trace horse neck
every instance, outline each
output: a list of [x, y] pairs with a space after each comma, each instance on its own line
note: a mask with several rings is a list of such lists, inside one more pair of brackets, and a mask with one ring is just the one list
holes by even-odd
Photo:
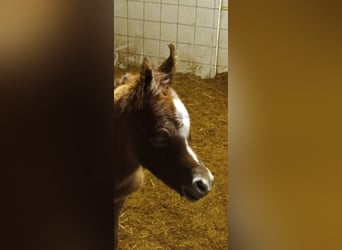
[[[132, 105], [131, 101], [134, 97], [134, 93], [130, 91], [123, 92], [114, 93], [114, 144], [114, 150], [115, 172], [121, 174], [116, 178], [121, 178], [129, 175], [135, 172], [139, 167], [139, 162], [134, 147], [134, 139], [133, 137], [134, 133], [132, 123], [129, 118], [134, 115], [134, 109], [130, 106]], [[122, 85], [121, 87], [114, 91], [122, 91], [129, 90], [129, 88], [124, 89]]]

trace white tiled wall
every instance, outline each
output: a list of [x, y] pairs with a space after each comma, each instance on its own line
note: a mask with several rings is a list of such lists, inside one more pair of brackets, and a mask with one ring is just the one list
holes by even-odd
[[[193, 73], [204, 78], [214, 77], [216, 73], [228, 71], [228, 0], [222, 0], [221, 12], [219, 6], [220, 0], [114, 0], [114, 38], [115, 60], [118, 66], [123, 68], [129, 65], [137, 65], [141, 63], [144, 56], [148, 56], [153, 63], [158, 64], [168, 56], [169, 51], [167, 45], [172, 42], [176, 45], [177, 51], [177, 70], [181, 72]], [[221, 13], [219, 35], [219, 41], [217, 41], [217, 35], [219, 12]], [[216, 48], [218, 45], [218, 54], [216, 57]]]

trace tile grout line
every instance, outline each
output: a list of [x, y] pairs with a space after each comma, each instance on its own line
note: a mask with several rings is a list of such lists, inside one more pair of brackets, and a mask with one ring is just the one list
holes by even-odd
[[162, 0], [160, 3], [160, 8], [159, 6], [160, 11], [159, 26], [159, 61], [161, 61], [160, 57], [161, 49], [161, 29], [162, 29], [161, 25], [162, 21], [161, 23], [162, 13]]

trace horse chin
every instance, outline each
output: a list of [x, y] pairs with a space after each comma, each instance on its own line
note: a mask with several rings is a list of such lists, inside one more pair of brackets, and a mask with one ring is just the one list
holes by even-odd
[[182, 186], [182, 191], [181, 196], [185, 197], [188, 201], [193, 202], [195, 202], [202, 198], [203, 197], [199, 197], [191, 193], [191, 191], [184, 186]]

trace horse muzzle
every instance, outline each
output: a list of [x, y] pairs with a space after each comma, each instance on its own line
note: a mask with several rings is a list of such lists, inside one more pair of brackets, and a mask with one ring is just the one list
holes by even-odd
[[188, 200], [192, 202], [196, 201], [204, 197], [211, 191], [214, 179], [214, 177], [210, 171], [210, 170], [205, 167], [199, 167], [194, 170], [192, 181], [190, 184], [186, 185], [182, 185], [182, 195]]

